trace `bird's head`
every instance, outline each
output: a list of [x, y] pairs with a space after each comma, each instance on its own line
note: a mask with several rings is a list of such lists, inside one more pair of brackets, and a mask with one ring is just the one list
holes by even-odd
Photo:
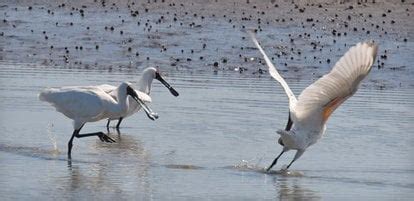
[[279, 133], [280, 137], [278, 140], [278, 143], [283, 146], [285, 146], [291, 144], [290, 142], [294, 139], [292, 139], [294, 135], [293, 136], [292, 130], [288, 131], [284, 130], [278, 130], [277, 133], [278, 135]]
[[153, 79], [155, 79], [161, 82], [164, 86], [168, 88], [171, 94], [175, 96], [177, 96], [180, 94], [172, 87], [171, 87], [169, 83], [164, 80], [158, 67], [147, 67], [143, 72], [140, 80], [138, 84], [138, 90], [139, 90], [145, 93], [149, 94], [151, 90], [151, 86]]
[[179, 93], [171, 86], [170, 85], [167, 81], [164, 80], [160, 73], [159, 69], [157, 68], [154, 73], [154, 78], [161, 82], [166, 88], [168, 88], [171, 94], [177, 97], [178, 95], [179, 97]]
[[285, 146], [283, 142], [281, 136], [278, 140], [278, 142], [281, 146]]

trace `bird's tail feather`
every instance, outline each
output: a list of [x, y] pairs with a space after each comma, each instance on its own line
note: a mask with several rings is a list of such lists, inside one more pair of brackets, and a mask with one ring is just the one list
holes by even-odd
[[38, 97], [40, 101], [51, 102], [52, 95], [54, 91], [53, 88], [47, 88], [49, 89], [45, 89], [38, 94]]

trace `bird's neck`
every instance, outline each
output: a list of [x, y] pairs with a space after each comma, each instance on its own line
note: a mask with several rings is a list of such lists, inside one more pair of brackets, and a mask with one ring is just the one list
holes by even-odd
[[153, 80], [154, 79], [152, 74], [148, 73], [144, 73], [140, 78], [138, 82], [137, 90], [138, 90], [147, 94], [149, 94], [151, 89], [151, 85]]
[[114, 109], [118, 111], [114, 111], [117, 112], [123, 112], [127, 110], [128, 108], [129, 102], [127, 98], [129, 96], [122, 90], [118, 90], [116, 106]]

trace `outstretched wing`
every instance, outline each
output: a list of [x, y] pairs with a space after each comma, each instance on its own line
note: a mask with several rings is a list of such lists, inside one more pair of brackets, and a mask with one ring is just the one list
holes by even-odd
[[360, 83], [367, 75], [370, 71], [376, 57], [378, 47], [374, 43], [364, 42], [350, 48], [340, 60], [336, 63], [331, 72], [325, 75], [309, 86], [300, 94], [294, 109], [294, 117], [297, 123], [308, 124], [318, 124], [323, 125], [335, 109], [356, 92]]
[[284, 89], [285, 92], [288, 97], [289, 101], [289, 108], [291, 109], [297, 101], [295, 96], [285, 81], [278, 72], [275, 67], [270, 60], [258, 42], [253, 33], [250, 33], [252, 39], [254, 43], [259, 50], [263, 56], [268, 67], [269, 72], [272, 77], [281, 84]]

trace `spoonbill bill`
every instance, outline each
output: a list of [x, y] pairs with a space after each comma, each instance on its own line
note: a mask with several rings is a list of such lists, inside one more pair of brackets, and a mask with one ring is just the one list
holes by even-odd
[[[152, 82], [154, 78], [160, 81], [164, 86], [168, 88], [171, 94], [175, 96], [179, 96], [179, 94], [174, 88], [170, 86], [170, 84], [163, 79], [158, 69], [153, 67], [147, 67], [143, 72], [137, 84], [137, 87], [135, 91], [139, 96], [145, 103], [150, 103], [152, 100], [150, 96]], [[108, 118], [107, 127], [108, 129], [111, 120], [118, 119], [118, 122], [115, 128], [119, 128], [120, 124], [124, 118], [128, 117], [137, 112], [141, 109], [141, 105], [135, 101], [129, 98], [129, 106], [127, 110], [120, 115], [122, 116]], [[99, 87], [109, 94], [115, 99], [117, 99], [117, 87], [115, 86], [104, 84], [106, 85], [99, 85]]]
[[142, 106], [147, 113], [149, 118], [154, 120], [158, 117], [156, 113], [152, 112], [150, 108], [140, 99], [138, 95], [129, 83], [123, 82], [117, 89], [117, 100], [110, 96], [110, 95], [100, 88], [95, 86], [81, 86], [53, 88], [49, 88], [40, 92], [39, 96], [39, 100], [48, 102], [55, 107], [57, 111], [63, 114], [67, 117], [73, 120], [74, 131], [68, 143], [68, 158], [71, 159], [72, 142], [74, 137], [79, 138], [94, 136], [98, 136], [101, 141], [111, 143], [116, 141], [102, 132], [87, 133], [85, 134], [78, 134], [86, 122], [93, 122], [109, 118], [120, 116], [128, 110], [128, 106], [127, 95], [131, 96], [136, 102]]
[[317, 142], [323, 135], [326, 129], [326, 123], [329, 117], [342, 103], [355, 94], [361, 81], [365, 78], [370, 71], [376, 57], [378, 46], [372, 42], [365, 42], [359, 43], [349, 49], [339, 60], [334, 66], [331, 71], [303, 90], [297, 99], [285, 81], [278, 72], [256, 39], [254, 34], [250, 34], [255, 45], [263, 56], [269, 70], [270, 75], [281, 84], [289, 100], [289, 115], [288, 122], [285, 129], [276, 131], [280, 136], [278, 143], [283, 146], [283, 150], [274, 160], [267, 170], [268, 171], [275, 165], [283, 153], [290, 150], [297, 150], [293, 159], [286, 168], [287, 169], [291, 166], [293, 162], [300, 158], [307, 148]]

